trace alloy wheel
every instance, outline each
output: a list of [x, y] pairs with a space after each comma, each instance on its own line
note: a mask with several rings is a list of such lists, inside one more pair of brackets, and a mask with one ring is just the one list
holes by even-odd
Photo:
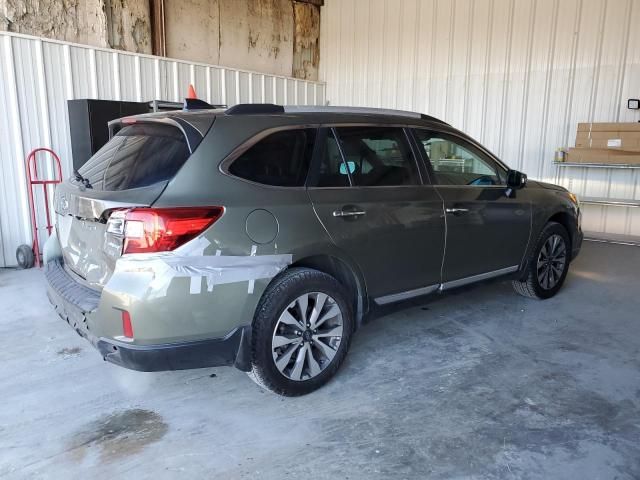
[[303, 294], [297, 298], [282, 312], [276, 324], [272, 339], [272, 351], [274, 363], [281, 374], [290, 380], [303, 381], [317, 376], [331, 364], [339, 348], [343, 333], [343, 322], [342, 313], [335, 299], [321, 292], [313, 292]]
[[567, 258], [566, 243], [563, 237], [558, 234], [552, 234], [545, 242], [539, 253], [537, 260], [537, 276], [540, 286], [546, 290], [551, 290], [558, 284], [564, 272]]

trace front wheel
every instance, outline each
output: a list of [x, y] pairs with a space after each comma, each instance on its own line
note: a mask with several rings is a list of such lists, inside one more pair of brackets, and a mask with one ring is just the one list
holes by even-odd
[[281, 395], [294, 396], [306, 394], [322, 386], [336, 373], [347, 353], [353, 328], [353, 313], [343, 288], [335, 278], [320, 271], [304, 268], [291, 268], [275, 278], [265, 292], [257, 308], [253, 326], [252, 343], [252, 369], [249, 376], [261, 386]]
[[560, 224], [556, 222], [549, 222], [543, 229], [538, 238], [536, 246], [528, 260], [525, 281], [514, 280], [512, 283], [515, 291], [524, 296], [540, 299], [546, 299], [555, 295], [561, 288], [568, 272], [570, 257], [570, 240], [566, 229]]

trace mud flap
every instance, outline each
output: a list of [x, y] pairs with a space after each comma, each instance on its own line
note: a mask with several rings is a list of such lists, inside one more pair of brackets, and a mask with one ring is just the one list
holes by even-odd
[[242, 327], [240, 343], [234, 364], [236, 368], [242, 371], [247, 372], [251, 371], [252, 366], [251, 363], [251, 339], [252, 329], [250, 325]]

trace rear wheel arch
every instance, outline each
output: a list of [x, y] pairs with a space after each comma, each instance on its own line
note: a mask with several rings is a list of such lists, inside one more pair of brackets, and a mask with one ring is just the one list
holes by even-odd
[[368, 303], [366, 293], [366, 289], [363, 281], [355, 270], [346, 262], [337, 257], [325, 254], [305, 257], [294, 262], [289, 268], [296, 267], [304, 267], [317, 270], [332, 276], [342, 285], [346, 288], [349, 296], [352, 300], [352, 307], [356, 317], [355, 328], [359, 327], [368, 308]]
[[348, 351], [351, 337], [355, 328], [355, 318], [349, 301], [347, 289], [333, 276], [312, 268], [296, 266], [283, 271], [274, 278], [263, 295], [257, 308], [252, 327], [249, 376], [261, 387], [279, 394], [289, 396], [303, 395], [319, 388], [332, 378], [340, 367]]

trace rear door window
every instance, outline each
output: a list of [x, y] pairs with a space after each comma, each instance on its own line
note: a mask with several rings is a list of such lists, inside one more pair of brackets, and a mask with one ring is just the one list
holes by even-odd
[[146, 123], [138, 123], [123, 128], [79, 169], [79, 173], [88, 180], [93, 189], [98, 190], [116, 191], [144, 187], [173, 178], [186, 161], [190, 154], [186, 140], [180, 129], [169, 125]]
[[314, 146], [316, 129], [292, 129], [275, 132], [260, 140], [234, 160], [228, 168], [228, 172], [233, 175], [250, 181], [266, 185], [286, 187], [304, 186]]
[[354, 186], [389, 186], [420, 185], [421, 182], [416, 162], [403, 129], [396, 127], [339, 127], [335, 129], [338, 135], [350, 177]]
[[315, 186], [328, 188], [343, 187], [350, 187], [350, 181], [347, 163], [345, 163], [342, 157], [336, 140], [333, 131], [329, 130], [322, 146], [319, 165], [316, 177]]

